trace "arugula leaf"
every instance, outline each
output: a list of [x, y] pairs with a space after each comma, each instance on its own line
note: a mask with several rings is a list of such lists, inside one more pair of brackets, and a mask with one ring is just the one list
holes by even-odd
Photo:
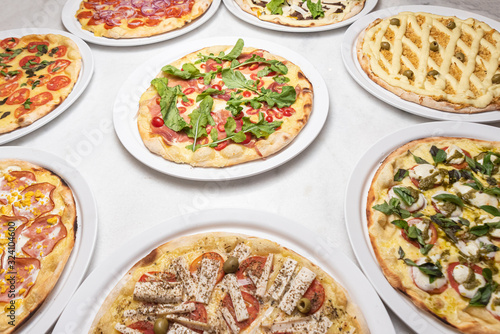
[[324, 17], [324, 12], [322, 8], [321, 0], [319, 0], [315, 3], [310, 0], [307, 0], [307, 6], [312, 15], [313, 19], [315, 19], [319, 17]]
[[440, 149], [433, 145], [430, 150], [430, 153], [436, 165], [445, 161], [447, 157], [447, 155], [445, 151], [441, 149]]
[[231, 111], [233, 116], [237, 116], [242, 110], [241, 104], [250, 104], [250, 106], [254, 109], [258, 109], [263, 105], [254, 98], [250, 99], [243, 99], [243, 97], [234, 93], [231, 93], [231, 98], [227, 101], [226, 106], [225, 108], [230, 111]]
[[[276, 72], [282, 74], [288, 74], [288, 69], [285, 64], [280, 61], [276, 60], [268, 60], [256, 54], [252, 54], [252, 56], [248, 59], [242, 63], [240, 63], [237, 61], [233, 61], [231, 65], [231, 69], [235, 69], [239, 67], [255, 63], [264, 64], [270, 66], [267, 70], [265, 69], [258, 72], [257, 76], [261, 77], [268, 74], [272, 72]], [[265, 73], [262, 75], [258, 74], [260, 73]]]
[[495, 207], [488, 205], [482, 205], [484, 206], [480, 206], [480, 210], [481, 209], [496, 217], [499, 217], [500, 215], [500, 210]]
[[272, 0], [266, 4], [266, 8], [270, 10], [272, 15], [283, 15], [283, 11], [281, 7], [285, 2], [284, 0]]
[[261, 88], [260, 96], [256, 98], [257, 101], [266, 102], [270, 108], [277, 106], [278, 108], [289, 107], [295, 102], [296, 98], [296, 92], [294, 87], [290, 86], [283, 86], [281, 93], [275, 92], [270, 89]]
[[396, 182], [400, 182], [401, 181], [409, 175], [409, 171], [405, 169], [398, 169], [398, 170], [394, 176], [393, 180]]
[[162, 71], [174, 76], [181, 78], [185, 80], [193, 79], [201, 77], [202, 75], [200, 72], [193, 64], [189, 63], [184, 63], [182, 66], [182, 70], [180, 70], [175, 67], [171, 65], [167, 65], [162, 68]]
[[274, 75], [273, 80], [276, 82], [280, 84], [284, 84], [289, 82], [291, 80], [287, 77], [283, 76], [275, 76]]
[[180, 115], [179, 111], [177, 108], [177, 100], [178, 96], [183, 96], [180, 84], [174, 87], [168, 87], [168, 78], [154, 78], [151, 83], [154, 86], [161, 98], [160, 101], [160, 106], [163, 120], [166, 126], [174, 131], [178, 132], [189, 126], [185, 121]]
[[458, 196], [450, 194], [442, 193], [444, 194], [439, 194], [432, 197], [433, 198], [437, 200], [446, 202], [450, 202], [457, 205], [461, 207], [464, 207], [464, 203], [463, 202]]
[[270, 67], [265, 67], [265, 68], [257, 72], [257, 77], [264, 77], [268, 75], [269, 73], [273, 72]]
[[455, 243], [459, 242], [456, 236], [456, 232], [460, 231], [461, 227], [457, 223], [450, 219], [446, 218], [441, 214], [437, 214], [430, 217], [432, 221], [442, 229], [445, 234]]
[[229, 117], [226, 122], [225, 126], [224, 126], [227, 137], [231, 136], [233, 141], [237, 143], [239, 143], [245, 140], [246, 136], [245, 132], [241, 131], [237, 133], [235, 133], [236, 126], [236, 122], [233, 117]]
[[220, 52], [218, 56], [216, 56], [213, 54], [208, 55], [203, 55], [200, 53], [197, 55], [200, 59], [196, 61], [196, 63], [203, 62], [205, 62], [210, 59], [214, 60], [221, 65], [222, 61], [231, 61], [236, 59], [240, 56], [244, 46], [244, 41], [240, 38], [236, 43], [232, 50], [226, 55], [223, 51]]
[[393, 190], [394, 192], [406, 205], [411, 206], [416, 201], [414, 197], [411, 195], [411, 191], [408, 188], [404, 187], [393, 187]]
[[224, 94], [226, 92], [223, 90], [218, 90], [213, 88], [209, 88], [198, 94], [198, 96], [196, 98], [196, 102], [198, 102], [202, 100], [207, 96]]
[[246, 89], [257, 92], [257, 87], [256, 89], [257, 83], [252, 80], [247, 80], [241, 72], [232, 70], [231, 68], [226, 68], [222, 70], [222, 79], [227, 87], [230, 89], [235, 89], [239, 88]]
[[413, 156], [416, 163], [419, 164], [430, 164], [427, 161], [415, 155], [410, 151], [408, 149], [408, 153], [409, 153]]
[[195, 139], [193, 143], [194, 144], [190, 145], [192, 150], [195, 151], [196, 149], [196, 143], [198, 138], [208, 135], [206, 129], [207, 123], [215, 127], [216, 124], [212, 117], [210, 113], [212, 109], [213, 105], [213, 98], [209, 96], [205, 96], [205, 97], [200, 104], [199, 108], [195, 109], [189, 114], [190, 120], [189, 129], [187, 132], [188, 137]]

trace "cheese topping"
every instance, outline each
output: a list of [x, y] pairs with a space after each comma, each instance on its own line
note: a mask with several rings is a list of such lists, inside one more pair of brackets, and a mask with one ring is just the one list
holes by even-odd
[[409, 205], [408, 205], [403, 201], [401, 199], [395, 192], [393, 189], [397, 187], [394, 187], [390, 189], [388, 193], [389, 199], [394, 198], [400, 200], [400, 207], [411, 212], [417, 211], [418, 210], [424, 207], [427, 203], [425, 196], [421, 193], [418, 194], [418, 198], [413, 204]]
[[124, 334], [142, 334], [142, 332], [138, 330], [132, 329], [122, 324], [117, 323], [115, 326], [115, 329], [121, 333]]
[[267, 286], [267, 285], [273, 261], [273, 254], [269, 254], [265, 263], [263, 271], [260, 277], [257, 282], [256, 286], [257, 288], [256, 292], [256, 296], [263, 298], [266, 292]]
[[299, 272], [293, 281], [290, 288], [286, 293], [280, 303], [278, 307], [287, 314], [290, 315], [295, 308], [297, 303], [302, 297], [305, 293], [315, 278], [316, 274], [307, 268], [303, 267]]
[[453, 269], [452, 274], [456, 282], [459, 283], [459, 291], [461, 295], [469, 299], [473, 298], [477, 291], [486, 284], [486, 281], [482, 275], [476, 273], [470, 268], [464, 265], [460, 264]]
[[227, 274], [224, 279], [230, 296], [233, 304], [236, 317], [236, 320], [239, 322], [249, 319], [249, 314], [239, 286], [237, 280], [236, 276], [233, 274]]
[[198, 333], [188, 328], [178, 324], [179, 323], [174, 323], [170, 328], [167, 334], [196, 334]]
[[433, 165], [427, 164], [419, 164], [410, 169], [409, 172], [409, 176], [419, 181], [425, 178], [426, 178], [430, 177], [434, 175], [436, 179], [436, 184], [438, 184], [442, 183], [443, 179], [437, 168], [436, 169]]
[[198, 291], [196, 297], [196, 301], [206, 304], [208, 304], [217, 280], [217, 276], [219, 271], [219, 261], [207, 258], [203, 258], [201, 264], [201, 269], [200, 273], [198, 277]]
[[432, 203], [438, 208], [440, 212], [446, 216], [456, 217], [460, 217], [462, 215], [462, 211], [461, 207], [453, 203], [445, 201], [437, 200], [434, 197], [434, 196], [442, 194], [454, 195], [450, 193], [445, 191], [437, 191], [432, 198]]
[[232, 333], [235, 334], [239, 333], [240, 330], [235, 321], [233, 317], [229, 311], [226, 307], [222, 307], [221, 310], [222, 315], [225, 320], [227, 323]]
[[[421, 289], [425, 291], [431, 291], [442, 288], [448, 281], [446, 277], [437, 278], [431, 283], [429, 279], [430, 277], [426, 274], [420, 271], [420, 269], [416, 267], [410, 267], [411, 274], [416, 285]], [[420, 265], [426, 262], [424, 257], [420, 259], [418, 261], [417, 259], [416, 264]]]
[[447, 163], [452, 164], [460, 164], [464, 162], [465, 160], [465, 155], [462, 149], [455, 145], [450, 145], [445, 151], [447, 155]]
[[161, 303], [177, 303], [182, 301], [182, 285], [177, 283], [161, 282], [136, 282], [133, 294], [135, 300], [144, 302]]
[[232, 256], [238, 258], [239, 262], [240, 263], [247, 258], [250, 254], [250, 248], [246, 245], [242, 243], [241, 243], [237, 245], [229, 255], [230, 256]]
[[297, 265], [297, 261], [293, 260], [294, 259], [287, 258], [280, 270], [277, 276], [272, 285], [266, 294], [276, 301], [279, 301], [285, 290], [285, 289], [293, 274]]
[[184, 290], [189, 297], [196, 297], [197, 288], [196, 284], [191, 276], [188, 268], [188, 264], [184, 257], [180, 256], [180, 257], [176, 258], [172, 263], [177, 276], [184, 286]]
[[500, 317], [500, 292], [496, 292], [492, 293], [490, 300], [486, 307], [489, 312], [498, 317]]

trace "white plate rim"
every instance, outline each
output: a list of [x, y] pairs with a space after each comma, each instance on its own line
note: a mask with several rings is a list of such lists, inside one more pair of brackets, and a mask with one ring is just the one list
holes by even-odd
[[327, 87], [321, 75], [307, 59], [295, 52], [278, 44], [258, 39], [243, 37], [246, 46], [251, 46], [265, 49], [269, 52], [283, 56], [300, 67], [314, 87], [314, 93], [313, 110], [305, 126], [294, 140], [283, 149], [269, 157], [225, 168], [195, 168], [185, 164], [179, 164], [166, 160], [159, 156], [150, 152], [141, 139], [138, 131], [136, 119], [138, 102], [141, 95], [150, 85], [150, 80], [160, 72], [161, 67], [189, 53], [208, 46], [219, 45], [234, 45], [238, 37], [217, 37], [190, 42], [186, 41], [177, 45], [177, 49], [182, 51], [173, 56], [170, 52], [162, 52], [137, 68], [124, 83], [116, 98], [113, 111], [113, 119], [116, 132], [121, 142], [129, 152], [142, 163], [160, 172], [180, 178], [192, 180], [205, 181], [232, 180], [256, 175], [280, 166], [298, 155], [313, 142], [323, 127], [329, 112], [329, 99]]
[[449, 16], [456, 16], [463, 19], [471, 17], [486, 23], [498, 31], [500, 31], [500, 22], [494, 20], [478, 14], [454, 8], [438, 6], [420, 5], [408, 5], [388, 8], [376, 11], [368, 14], [357, 21], [348, 28], [344, 36], [341, 46], [341, 53], [344, 64], [349, 73], [359, 85], [371, 94], [382, 101], [391, 105], [401, 110], [423, 117], [436, 120], [462, 121], [475, 122], [482, 122], [486, 123], [500, 121], [500, 110], [473, 114], [460, 114], [441, 111], [404, 100], [380, 86], [371, 80], [362, 69], [357, 58], [355, 45], [358, 35], [373, 21], [378, 18], [382, 18], [394, 15], [400, 12], [408, 11], [417, 12], [427, 12], [440, 15]]
[[49, 330], [54, 324], [70, 299], [81, 283], [85, 275], [94, 251], [97, 233], [98, 220], [97, 207], [93, 194], [89, 186], [81, 174], [60, 157], [47, 152], [32, 148], [12, 146], [0, 147], [0, 159], [18, 159], [27, 161], [52, 171], [61, 177], [69, 186], [73, 192], [77, 208], [77, 230], [74, 248], [58, 281], [42, 305], [30, 319], [18, 329], [15, 333], [43, 333]]
[[263, 21], [241, 9], [237, 3], [233, 0], [223, 0], [224, 4], [229, 11], [239, 19], [256, 26], [271, 30], [287, 32], [316, 32], [332, 30], [340, 28], [349, 25], [370, 12], [377, 4], [378, 0], [366, 0], [364, 8], [359, 13], [348, 19], [340, 22], [324, 26], [314, 27], [291, 27], [265, 21]]
[[62, 11], [62, 21], [64, 26], [73, 34], [91, 43], [106, 46], [135, 46], [152, 44], [172, 39], [185, 34], [197, 28], [202, 25], [212, 17], [216, 12], [222, 0], [213, 0], [212, 3], [206, 12], [190, 23], [176, 30], [153, 36], [147, 37], [123, 39], [115, 39], [95, 36], [92, 32], [82, 29], [81, 25], [74, 15], [76, 13], [82, 0], [67, 0]]
[[[90, 326], [105, 297], [114, 286], [132, 266], [154, 248], [170, 240], [187, 235], [206, 232], [220, 231], [242, 233], [249, 235], [267, 238], [283, 245], [281, 238], [288, 241], [284, 246], [289, 247], [300, 254], [299, 248], [315, 254], [313, 262], [317, 263], [345, 287], [351, 297], [361, 310], [370, 328], [372, 334], [395, 334], [392, 324], [385, 308], [377, 295], [357, 266], [339, 250], [328, 244], [316, 234], [288, 219], [273, 213], [244, 209], [213, 209], [195, 212], [182, 216], [172, 218], [145, 231], [124, 243], [96, 268], [87, 278], [75, 294], [57, 323], [53, 333], [58, 334], [66, 333], [68, 328], [78, 328], [85, 332]], [[312, 257], [301, 252], [308, 258]], [[336, 268], [334, 274], [331, 268]], [[129, 245], [138, 245], [133, 247]]]
[[392, 309], [398, 317], [417, 333], [422, 334], [435, 333], [456, 334], [456, 331], [445, 325], [430, 314], [418, 308], [407, 298], [393, 288], [386, 279], [381, 270], [376, 259], [368, 236], [366, 214], [366, 201], [369, 187], [376, 171], [380, 166], [381, 162], [394, 150], [410, 141], [422, 138], [436, 136], [466, 137], [487, 140], [498, 140], [498, 128], [486, 125], [474, 123], [447, 121], [418, 124], [395, 131], [376, 142], [359, 160], [350, 176], [346, 190], [344, 210], [346, 228], [353, 251], [363, 271], [387, 306]]
[[85, 42], [76, 36], [64, 31], [54, 29], [42, 28], [23, 28], [19, 29], [0, 31], [0, 40], [11, 36], [14, 37], [19, 37], [31, 34], [58, 34], [69, 38], [77, 44], [82, 58], [82, 67], [78, 78], [72, 90], [65, 100], [51, 112], [47, 115], [39, 119], [30, 125], [25, 127], [19, 128], [11, 132], [0, 135], [0, 145], [4, 144], [24, 136], [40, 128], [54, 119], [66, 110], [77, 100], [87, 87], [92, 77], [94, 70], [94, 59], [90, 48]]

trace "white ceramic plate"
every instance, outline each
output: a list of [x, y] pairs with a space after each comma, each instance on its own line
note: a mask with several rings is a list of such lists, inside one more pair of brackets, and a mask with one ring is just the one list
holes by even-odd
[[92, 53], [88, 45], [78, 37], [63, 31], [53, 29], [37, 28], [24, 28], [22, 29], [0, 31], [0, 40], [9, 37], [20, 37], [31, 34], [57, 34], [65, 36], [73, 40], [78, 46], [82, 59], [82, 67], [78, 79], [71, 92], [63, 102], [51, 112], [47, 115], [43, 117], [26, 127], [19, 128], [11, 132], [3, 134], [0, 134], [0, 145], [15, 140], [32, 132], [46, 124], [54, 119], [71, 106], [83, 92], [89, 83], [94, 71], [94, 61]]
[[352, 173], [347, 187], [345, 205], [346, 226], [354, 252], [364, 272], [386, 304], [411, 328], [416, 332], [421, 334], [444, 333], [449, 334], [457, 332], [444, 324], [428, 313], [419, 309], [405, 296], [394, 289], [388, 282], [382, 272], [375, 257], [368, 235], [366, 213], [366, 204], [367, 196], [371, 182], [376, 171], [380, 166], [381, 162], [394, 150], [412, 140], [428, 137], [439, 136], [464, 137], [495, 141], [499, 140], [499, 128], [479, 124], [447, 121], [449, 122], [440, 122], [424, 123], [399, 130], [381, 139], [362, 156]]
[[257, 17], [246, 12], [233, 0], [223, 0], [226, 7], [233, 15], [246, 22], [259, 27], [277, 31], [292, 32], [317, 32], [331, 30], [346, 26], [352, 23], [370, 12], [377, 4], [378, 0], [366, 0], [365, 5], [361, 12], [350, 18], [344, 21], [329, 25], [314, 27], [292, 27], [274, 23], [261, 20], [257, 18]]
[[82, 0], [67, 0], [67, 1], [62, 10], [62, 20], [65, 27], [72, 33], [88, 42], [95, 44], [107, 46], [134, 46], [151, 44], [164, 41], [178, 37], [191, 31], [199, 27], [211, 18], [217, 10], [222, 0], [214, 0], [207, 11], [202, 15], [190, 23], [176, 30], [153, 36], [148, 37], [116, 39], [96, 36], [91, 32], [83, 29], [80, 23], [75, 16]]
[[80, 173], [64, 160], [54, 155], [38, 150], [22, 147], [7, 146], [0, 148], [0, 159], [18, 159], [27, 161], [50, 170], [60, 176], [70, 187], [74, 195], [77, 212], [77, 228], [74, 248], [62, 273], [57, 283], [42, 305], [27, 323], [19, 328], [15, 333], [46, 333], [55, 322], [83, 279], [91, 259], [94, 249], [97, 232], [98, 216], [94, 197], [88, 185]]
[[328, 244], [312, 232], [289, 220], [275, 214], [242, 209], [218, 209], [198, 212], [168, 220], [146, 231], [126, 242], [92, 272], [78, 290], [59, 319], [53, 333], [69, 333], [71, 328], [77, 328], [83, 333], [88, 331], [101, 304], [115, 285], [130, 268], [154, 248], [170, 240], [186, 235], [218, 231], [241, 233], [274, 241], [299, 253], [321, 267], [344, 286], [364, 315], [372, 334], [395, 334], [391, 321], [381, 301], [363, 274], [341, 251]]
[[495, 122], [500, 120], [500, 111], [492, 111], [474, 114], [458, 114], [437, 110], [404, 100], [387, 90], [377, 84], [368, 77], [359, 64], [356, 53], [356, 41], [360, 33], [372, 22], [376, 19], [388, 17], [405, 11], [418, 12], [425, 12], [447, 16], [455, 16], [462, 19], [466, 19], [471, 17], [486, 23], [498, 31], [500, 31], [500, 22], [488, 18], [477, 14], [453, 8], [433, 6], [415, 5], [409, 6], [393, 7], [373, 12], [361, 18], [349, 27], [344, 36], [341, 48], [342, 56], [345, 66], [350, 74], [357, 82], [361, 86], [370, 93], [381, 100], [395, 107], [413, 114], [432, 119], [441, 120], [479, 122]]
[[302, 56], [282, 46], [266, 41], [248, 38], [244, 38], [245, 45], [264, 49], [274, 54], [282, 56], [299, 66], [312, 84], [314, 89], [314, 97], [313, 110], [306, 125], [292, 142], [279, 152], [265, 159], [257, 160], [225, 168], [194, 168], [186, 164], [179, 164], [166, 160], [159, 156], [150, 152], [141, 139], [137, 125], [137, 119], [138, 103], [142, 94], [150, 86], [150, 82], [160, 71], [163, 66], [185, 55], [205, 47], [216, 45], [235, 45], [237, 37], [219, 37], [191, 42], [183, 42], [176, 46], [176, 50], [183, 50], [175, 55], [170, 51], [161, 53], [137, 68], [123, 85], [115, 101], [113, 115], [115, 129], [121, 142], [131, 154], [144, 164], [160, 172], [185, 179], [211, 181], [236, 179], [255, 175], [276, 168], [294, 157], [311, 144], [321, 130], [326, 120], [328, 114], [329, 100], [326, 85], [318, 71]]

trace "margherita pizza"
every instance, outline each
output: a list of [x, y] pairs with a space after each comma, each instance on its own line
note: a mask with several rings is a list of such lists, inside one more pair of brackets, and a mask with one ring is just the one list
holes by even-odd
[[359, 13], [364, 8], [365, 0], [305, 0], [234, 0], [244, 11], [255, 16], [261, 20], [294, 27], [309, 27], [331, 25], [348, 19]]
[[419, 307], [430, 312], [443, 321], [464, 333], [494, 334], [500, 332], [500, 276], [498, 264], [500, 257], [500, 143], [472, 139], [444, 137], [433, 137], [413, 141], [397, 149], [385, 159], [375, 175], [369, 191], [367, 206], [368, 229], [372, 245], [382, 270], [392, 286], [405, 294]]
[[373, 81], [403, 99], [439, 110], [458, 113], [474, 113], [500, 109], [500, 33], [483, 22], [470, 18], [466, 20], [426, 13], [403, 12], [397, 15], [374, 21], [359, 36], [357, 46], [357, 56], [362, 68]]
[[76, 228], [76, 210], [72, 193], [64, 181], [48, 170], [24, 161], [14, 160], [0, 160], [0, 327], [0, 333], [12, 333], [30, 318], [41, 305], [55, 285], [64, 268], [74, 244]]
[[76, 17], [82, 25], [82, 29], [93, 32], [95, 36], [100, 36], [112, 38], [134, 38], [151, 36], [160, 34], [180, 28], [189, 23], [203, 14], [207, 11], [213, 0], [83, 0], [76, 14]]
[[224, 167], [266, 157], [280, 150], [292, 141], [305, 125], [312, 110], [313, 93], [312, 86], [299, 67], [283, 58], [259, 49], [244, 47], [241, 38], [232, 49], [228, 46], [214, 46], [194, 52], [164, 67], [147, 91], [141, 96], [139, 108], [138, 125], [142, 139], [149, 150], [171, 161], [205, 167]]
[[6, 133], [21, 127], [27, 126], [49, 113], [65, 100], [72, 90], [78, 78], [81, 67], [81, 56], [77, 46], [70, 38], [60, 35], [49, 34], [45, 35], [28, 35], [20, 38], [10, 37], [0, 41], [0, 133]]
[[193, 235], [176, 239], [158, 247], [132, 267], [107, 297], [94, 320], [90, 333], [109, 334], [113, 333], [136, 334], [253, 333], [314, 333], [318, 334], [337, 333], [363, 334], [369, 332], [359, 311], [341, 286], [320, 268], [296, 253], [273, 242], [264, 239], [229, 233], [218, 232]]

